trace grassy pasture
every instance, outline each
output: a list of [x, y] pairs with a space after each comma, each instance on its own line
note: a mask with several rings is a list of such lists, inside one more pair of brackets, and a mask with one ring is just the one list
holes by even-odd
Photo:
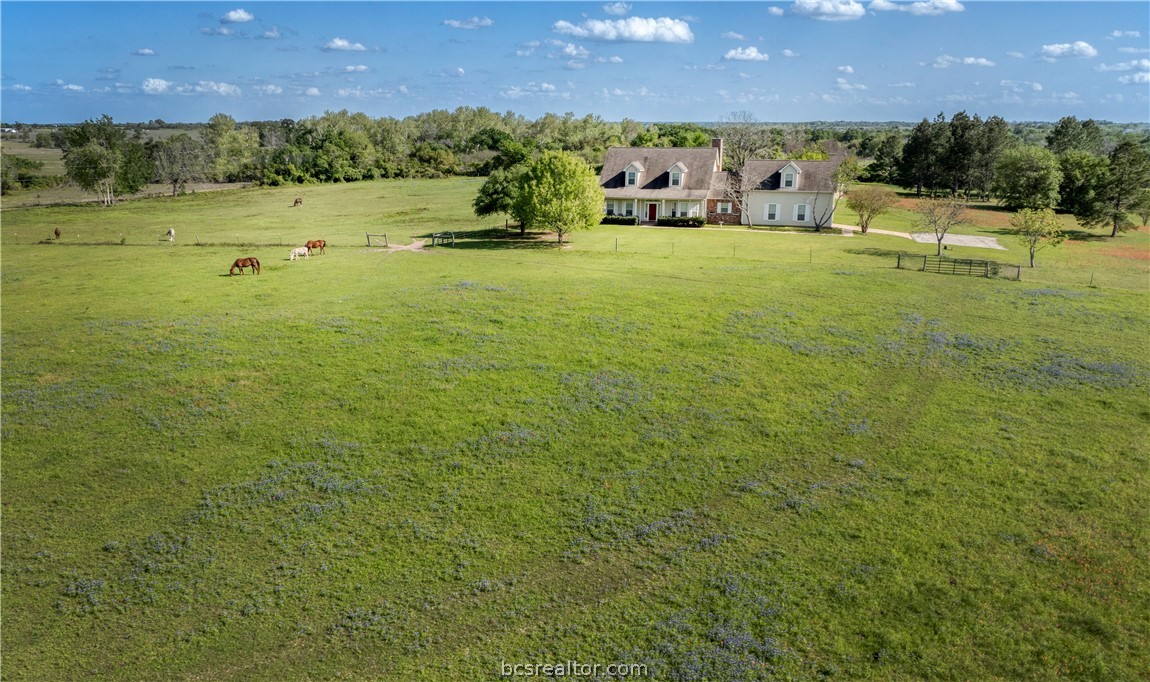
[[[1137, 679], [1150, 663], [1146, 496], [1150, 434], [1147, 259], [1112, 253], [1146, 251], [1146, 231], [1109, 241], [1090, 239], [1045, 251], [1020, 283], [893, 270], [893, 253], [933, 248], [897, 238], [606, 227], [574, 235], [570, 249], [509, 233], [470, 214], [475, 179], [237, 191], [120, 204], [4, 210], [0, 230], [3, 301], [3, 674], [10, 679], [489, 679], [507, 662], [642, 662], [656, 679]], [[462, 233], [458, 247], [392, 252], [365, 248], [364, 232], [386, 232], [399, 245], [444, 228]], [[289, 264], [286, 247], [320, 236], [333, 245], [325, 255]], [[264, 260], [262, 276], [227, 277], [229, 262], [249, 253]], [[1021, 246], [988, 257], [1021, 263]], [[36, 244], [59, 224], [61, 243]], [[957, 257], [987, 257], [992, 252], [960, 248]], [[178, 231], [174, 246], [159, 237], [171, 225]]]

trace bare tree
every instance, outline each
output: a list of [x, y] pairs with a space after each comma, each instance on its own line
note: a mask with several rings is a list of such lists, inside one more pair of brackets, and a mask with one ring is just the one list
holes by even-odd
[[857, 160], [853, 157], [841, 159], [831, 177], [830, 195], [820, 212], [818, 201], [828, 193], [819, 188], [812, 199], [811, 212], [816, 231], [819, 231], [829, 223], [833, 223], [833, 217], [839, 203], [849, 184], [857, 180], [861, 170]]
[[966, 221], [966, 202], [958, 197], [947, 197], [938, 199], [922, 199], [914, 210], [918, 215], [915, 225], [927, 233], [933, 233], [937, 241], [938, 247], [937, 255], [941, 256], [942, 242], [949, 229]]
[[753, 224], [753, 217], [746, 209], [745, 203], [750, 191], [757, 189], [757, 182], [747, 171], [748, 162], [760, 156], [768, 148], [770, 141], [769, 131], [763, 124], [759, 123], [752, 113], [745, 111], [738, 111], [725, 116], [716, 130], [723, 141], [723, 166], [729, 176], [724, 191], [724, 196], [730, 200], [734, 209], [738, 215], [746, 215], [749, 224]]

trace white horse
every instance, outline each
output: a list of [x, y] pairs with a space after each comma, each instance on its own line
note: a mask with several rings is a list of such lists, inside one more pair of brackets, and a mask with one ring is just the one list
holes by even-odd
[[305, 257], [310, 258], [310, 250], [306, 247], [301, 247], [291, 250], [289, 260], [293, 261], [297, 259], [297, 257]]
[[169, 241], [174, 241], [175, 233], [175, 232], [174, 228], [169, 228], [167, 232], [167, 236]]

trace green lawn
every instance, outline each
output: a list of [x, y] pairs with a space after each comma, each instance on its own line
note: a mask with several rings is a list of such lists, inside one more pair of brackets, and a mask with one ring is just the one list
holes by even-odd
[[[930, 252], [932, 247], [895, 238], [609, 227], [574, 234], [569, 249], [470, 215], [475, 179], [236, 191], [96, 206], [4, 210], [0, 233], [3, 298], [3, 652], [7, 679], [484, 679], [498, 677], [503, 663], [640, 663], [657, 679], [1138, 679], [1150, 665], [1146, 497], [1150, 432], [1147, 231], [1046, 250], [1020, 283], [894, 270], [896, 251]], [[392, 252], [366, 246], [366, 231], [403, 245], [440, 229], [459, 232], [458, 247]], [[288, 263], [289, 247], [321, 236], [331, 244], [326, 254]], [[232, 259], [260, 256], [262, 275], [226, 276]], [[966, 248], [958, 255], [1024, 263], [1021, 246], [1005, 253]], [[40, 243], [57, 224], [65, 232], [59, 243]]]

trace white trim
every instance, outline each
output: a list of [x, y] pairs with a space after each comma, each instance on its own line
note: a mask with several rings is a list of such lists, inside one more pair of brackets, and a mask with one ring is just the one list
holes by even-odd
[[777, 222], [779, 219], [779, 204], [775, 203], [767, 203], [764, 212], [764, 220], [771, 222]]

